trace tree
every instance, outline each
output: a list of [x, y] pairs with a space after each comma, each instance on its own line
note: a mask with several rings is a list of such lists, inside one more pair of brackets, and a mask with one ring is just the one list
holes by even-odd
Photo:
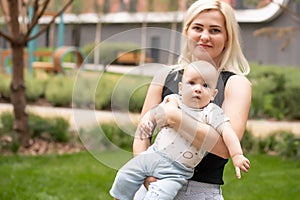
[[[56, 17], [66, 10], [68, 6], [70, 6], [73, 0], [68, 0], [62, 7], [53, 17], [49, 23], [42, 28], [36, 33], [32, 35], [34, 27], [38, 24], [39, 19], [43, 16], [51, 0], [0, 0], [0, 4], [7, 28], [6, 30], [0, 30], [0, 35], [9, 42], [12, 52], [12, 80], [10, 85], [11, 95], [11, 100], [13, 107], [14, 118], [13, 129], [18, 133], [18, 137], [21, 145], [26, 146], [29, 144], [30, 135], [28, 121], [28, 115], [26, 112], [26, 87], [24, 79], [24, 50], [28, 42], [35, 39], [48, 29], [50, 25], [54, 22]], [[31, 19], [28, 18], [29, 8], [33, 8], [33, 14]]]

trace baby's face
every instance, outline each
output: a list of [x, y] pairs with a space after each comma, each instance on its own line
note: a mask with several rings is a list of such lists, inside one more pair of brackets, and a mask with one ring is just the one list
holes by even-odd
[[206, 106], [210, 101], [214, 99], [214, 97], [215, 91], [204, 81], [202, 77], [196, 69], [192, 67], [187, 67], [184, 72], [183, 76], [182, 81], [179, 86], [179, 90], [182, 96], [183, 103], [188, 106], [192, 108], [202, 108]]

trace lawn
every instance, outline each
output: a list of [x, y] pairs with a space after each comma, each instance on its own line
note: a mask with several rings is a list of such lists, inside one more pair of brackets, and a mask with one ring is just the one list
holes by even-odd
[[[102, 164], [95, 159], [89, 153], [84, 152], [80, 153], [67, 155], [51, 155], [38, 157], [26, 156], [0, 156], [0, 199], [9, 200], [83, 200], [87, 199], [92, 200], [108, 200], [112, 198], [107, 194], [116, 172], [116, 171]], [[252, 165], [251, 171], [247, 174], [243, 174], [241, 181], [235, 178], [233, 169], [230, 162], [227, 166], [225, 172], [223, 191], [225, 199], [236, 200], [261, 200], [287, 200], [295, 200], [300, 198], [300, 162], [293, 160], [285, 160], [278, 157], [274, 157], [265, 155], [248, 155]], [[117, 155], [110, 155], [112, 160], [118, 160]]]

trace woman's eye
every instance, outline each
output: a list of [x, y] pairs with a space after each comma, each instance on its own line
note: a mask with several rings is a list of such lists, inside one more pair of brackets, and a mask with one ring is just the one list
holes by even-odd
[[203, 29], [200, 27], [196, 26], [192, 28], [197, 31], [201, 31]]
[[222, 32], [218, 29], [211, 29], [210, 32], [214, 34]]

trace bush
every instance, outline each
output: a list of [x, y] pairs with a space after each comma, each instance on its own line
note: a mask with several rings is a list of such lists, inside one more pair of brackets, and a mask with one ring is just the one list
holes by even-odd
[[26, 79], [26, 96], [27, 100], [31, 101], [33, 102], [37, 100], [44, 95], [45, 89], [45, 87], [46, 81], [35, 78], [32, 76], [28, 76], [27, 74]]
[[[69, 125], [68, 121], [60, 117], [56, 117], [52, 118], [43, 117], [33, 114], [32, 115], [30, 112], [28, 121], [29, 125], [30, 134], [32, 138], [38, 137], [39, 138], [48, 139], [60, 142], [67, 142], [69, 139], [69, 135], [68, 131], [69, 129]], [[13, 133], [13, 117], [12, 113], [8, 112], [1, 114], [1, 122], [2, 126], [0, 130], [0, 134], [5, 134], [12, 135]]]
[[[122, 130], [114, 123], [105, 123], [107, 124], [103, 124], [99, 125], [101, 129], [98, 127], [91, 128], [90, 130], [86, 130], [81, 129], [79, 134], [81, 139], [84, 143], [86, 145], [88, 145], [88, 149], [91, 150], [99, 151], [104, 150], [111, 150], [115, 149], [115, 145], [116, 146], [124, 150], [131, 151], [132, 149], [133, 136], [127, 133]], [[97, 149], [91, 149], [95, 147]]]
[[11, 77], [8, 75], [4, 74], [0, 74], [0, 93], [1, 97], [6, 99], [10, 99], [10, 89]]
[[143, 107], [144, 101], [147, 93], [148, 87], [150, 85], [143, 85], [135, 91], [134, 92], [131, 97], [130, 99], [129, 106], [129, 110], [132, 112], [136, 112], [140, 113]]
[[114, 110], [127, 111], [136, 112], [140, 112], [143, 106], [144, 101], [150, 81], [152, 80], [144, 77], [132, 76], [125, 76], [127, 77], [123, 77], [117, 82], [113, 92], [113, 97], [112, 106]]
[[60, 117], [55, 117], [57, 118], [52, 118], [50, 121], [51, 126], [52, 126], [50, 130], [49, 131], [50, 134], [55, 141], [62, 142], [68, 142], [70, 138], [69, 131], [69, 123], [64, 119]]
[[257, 141], [251, 133], [247, 130], [246, 130], [243, 137], [241, 141], [241, 145], [243, 148], [244, 149], [248, 152], [257, 152]]
[[111, 107], [111, 100], [113, 91], [116, 84], [120, 76], [115, 74], [109, 73], [103, 73], [100, 80], [96, 90], [95, 101], [95, 105], [96, 109], [102, 110], [103, 109], [110, 109]]
[[13, 117], [11, 113], [9, 112], [5, 112], [1, 114], [1, 124], [0, 135], [3, 134], [8, 133], [6, 132], [11, 132], [13, 129]]
[[300, 158], [300, 138], [294, 135], [293, 133], [284, 131], [277, 131], [263, 138], [257, 137], [253, 137], [253, 136], [250, 132], [246, 131], [244, 136], [241, 142], [241, 144], [245, 152], [249, 152], [253, 153], [264, 154], [279, 155], [283, 157]]
[[300, 77], [300, 70], [292, 68], [286, 68], [271, 66], [258, 66], [254, 65], [252, 70], [249, 76], [249, 78], [253, 85], [252, 90], [252, 99], [250, 113], [249, 118], [274, 118], [278, 120], [288, 119], [291, 120], [300, 119], [299, 112], [296, 111], [300, 109], [300, 104], [298, 103], [300, 99], [300, 85], [297, 84], [298, 80], [297, 76]]
[[140, 46], [136, 43], [130, 42], [102, 42], [97, 46], [93, 43], [89, 44], [83, 47], [82, 50], [85, 55], [87, 55], [86, 62], [91, 63], [95, 62], [94, 61], [94, 52], [95, 48], [99, 48], [100, 60], [101, 63], [105, 65], [108, 64], [116, 63], [116, 61], [118, 57], [118, 53], [123, 52], [139, 51], [140, 50]]
[[47, 85], [45, 91], [45, 95], [46, 99], [50, 102], [55, 106], [70, 106], [70, 105], [72, 101], [72, 95], [73, 91], [74, 79], [70, 77], [64, 76], [55, 76]]
[[92, 106], [90, 105], [93, 105], [95, 101], [95, 94], [96, 86], [93, 84], [97, 84], [98, 80], [97, 82], [98, 77], [97, 76], [87, 75], [89, 76], [85, 76], [77, 78], [76, 83], [74, 86], [72, 102], [74, 107], [75, 106], [81, 108], [88, 108]]

